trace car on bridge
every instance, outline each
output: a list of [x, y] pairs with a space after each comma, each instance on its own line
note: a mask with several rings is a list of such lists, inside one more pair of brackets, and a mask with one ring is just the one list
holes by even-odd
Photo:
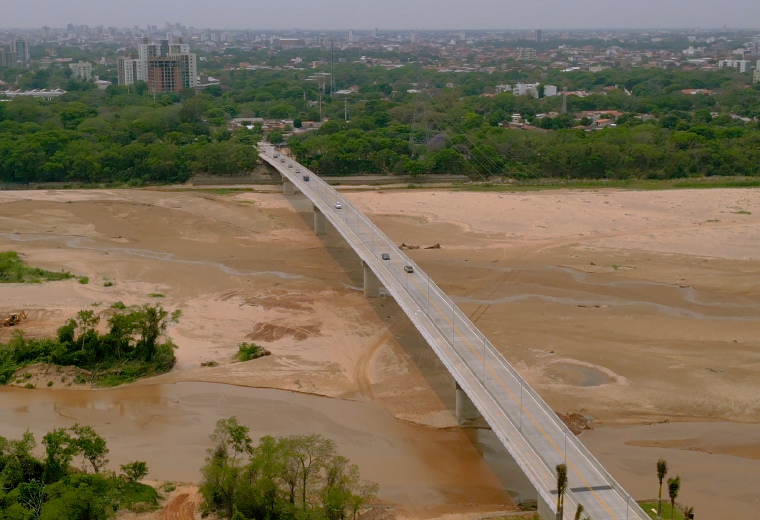
[[293, 164], [291, 163], [289, 163], [288, 166], [289, 169], [292, 169], [293, 168]]
[[405, 272], [410, 274], [414, 272], [413, 267], [409, 265], [404, 266], [404, 268]]
[[285, 163], [285, 159], [283, 158], [281, 158], [280, 161], [281, 163]]
[[308, 175], [304, 175], [303, 177], [303, 181], [308, 182], [309, 182], [309, 177]]
[[278, 153], [274, 153], [273, 156], [275, 158], [279, 158], [280, 154]]
[[382, 253], [381, 258], [383, 260], [390, 260], [390, 257], [388, 253]]
[[339, 201], [335, 203], [335, 208], [338, 209], [342, 209], [342, 205]]

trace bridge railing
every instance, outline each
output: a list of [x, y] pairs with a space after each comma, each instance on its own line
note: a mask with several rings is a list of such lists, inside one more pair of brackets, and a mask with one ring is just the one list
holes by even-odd
[[[625, 519], [649, 520], [644, 512], [567, 427], [554, 412], [505, 359], [485, 336], [458, 307], [417, 264], [406, 255], [350, 201], [313, 173], [302, 167], [302, 174], [307, 173], [314, 178], [309, 183], [322, 201], [331, 206], [338, 201], [345, 207], [340, 217], [351, 233], [374, 255], [384, 253], [401, 257], [425, 283], [425, 297], [422, 301], [408, 286], [408, 276], [401, 280], [400, 273], [392, 270], [383, 262], [387, 275], [399, 282], [404, 287], [408, 297], [415, 301], [473, 377], [479, 381], [494, 403], [550, 473], [554, 476], [554, 466], [561, 462], [567, 462], [571, 488], [576, 487], [582, 490], [600, 488], [599, 483], [589, 483], [577, 472], [573, 478], [572, 461], [580, 459], [586, 463], [608, 487], [616, 492], [626, 504]], [[560, 447], [556, 439], [544, 436], [540, 441], [548, 441], [551, 447], [539, 446], [533, 438], [523, 430], [524, 420], [536, 421], [535, 413], [539, 413], [553, 424], [563, 435]], [[466, 337], [477, 339], [477, 346], [483, 348], [479, 367], [464, 357], [457, 344], [457, 336], [472, 346]], [[509, 392], [516, 401], [516, 409], [509, 410], [498, 395], [503, 390]], [[565, 497], [574, 506], [581, 502], [571, 489]], [[437, 319], [442, 315], [452, 317], [447, 326], [439, 324]], [[439, 313], [430, 313], [431, 300], [438, 307]], [[547, 458], [544, 453], [558, 452], [558, 457]], [[361, 235], [363, 229], [369, 240], [369, 246]], [[542, 479], [530, 468], [534, 479]], [[566, 506], [566, 516], [572, 514]], [[495, 376], [501, 384], [495, 384]]]

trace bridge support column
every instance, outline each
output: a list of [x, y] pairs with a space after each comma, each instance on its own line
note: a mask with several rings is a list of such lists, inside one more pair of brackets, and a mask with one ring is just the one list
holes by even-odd
[[456, 417], [462, 422], [475, 420], [479, 418], [480, 414], [477, 408], [463, 389], [459, 385], [458, 383], [455, 383], [456, 387]]
[[295, 186], [292, 182], [287, 179], [283, 179], [283, 194], [286, 195], [294, 195], [295, 190]]
[[540, 493], [537, 493], [537, 511], [538, 515], [541, 520], [557, 520], [557, 514], [553, 510], [551, 506], [545, 502]]
[[363, 270], [364, 276], [364, 295], [367, 297], [379, 297], [381, 284], [379, 280], [375, 274], [371, 269], [366, 263], [362, 261]]
[[[324, 214], [320, 211], [318, 207], [314, 206], [313, 208], [314, 216], [314, 233], [318, 236], [326, 234], [326, 218]], [[365, 281], [366, 279], [366, 273], [365, 275]], [[365, 270], [367, 269], [365, 266]]]

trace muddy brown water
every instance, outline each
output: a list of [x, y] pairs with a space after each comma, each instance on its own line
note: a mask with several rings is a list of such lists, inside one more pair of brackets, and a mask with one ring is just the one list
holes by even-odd
[[380, 483], [380, 499], [412, 512], [452, 512], [459, 508], [492, 510], [512, 508], [510, 498], [497, 477], [473, 444], [461, 430], [435, 430], [397, 421], [370, 403], [340, 400], [279, 390], [257, 389], [220, 384], [187, 382], [183, 383], [134, 385], [122, 388], [92, 391], [0, 388], [0, 435], [16, 439], [29, 427], [39, 442], [44, 433], [56, 427], [67, 427], [77, 422], [90, 425], [107, 439], [110, 450], [110, 469], [117, 469], [118, 465], [133, 460], [147, 460], [152, 480], [197, 481], [206, 451], [212, 444], [208, 437], [218, 419], [234, 415], [250, 429], [254, 441], [265, 435], [279, 436], [310, 433], [319, 433], [335, 441], [339, 452], [358, 465], [363, 477]]

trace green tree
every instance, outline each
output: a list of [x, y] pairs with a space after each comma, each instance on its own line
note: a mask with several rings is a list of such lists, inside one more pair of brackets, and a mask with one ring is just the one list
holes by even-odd
[[657, 473], [659, 484], [658, 499], [657, 512], [657, 518], [660, 519], [661, 517], [662, 495], [662, 487], [664, 478], [667, 474], [668, 469], [666, 460], [662, 458], [659, 458], [656, 465]]
[[89, 461], [95, 473], [99, 474], [101, 469], [107, 465], [109, 461], [106, 457], [110, 450], [107, 448], [105, 439], [98, 435], [90, 426], [81, 426], [77, 423], [70, 429], [76, 436], [74, 443], [75, 447], [84, 460]]
[[146, 462], [142, 461], [134, 461], [120, 466], [124, 478], [130, 482], [137, 482], [145, 478], [149, 472]]
[[58, 428], [47, 433], [42, 439], [42, 443], [45, 447], [46, 456], [44, 474], [44, 481], [51, 484], [64, 476], [74, 455], [77, 453], [77, 447], [75, 441], [65, 428]]
[[564, 495], [566, 491], [568, 482], [567, 473], [567, 466], [564, 464], [560, 464], [556, 466], [557, 476], [557, 509], [556, 516], [557, 520], [562, 520], [564, 516]]
[[680, 476], [676, 475], [675, 477], [669, 478], [667, 482], [668, 486], [668, 490], [671, 504], [671, 520], [672, 520], [674, 512], [675, 506], [675, 501], [677, 497], [680, 490]]

